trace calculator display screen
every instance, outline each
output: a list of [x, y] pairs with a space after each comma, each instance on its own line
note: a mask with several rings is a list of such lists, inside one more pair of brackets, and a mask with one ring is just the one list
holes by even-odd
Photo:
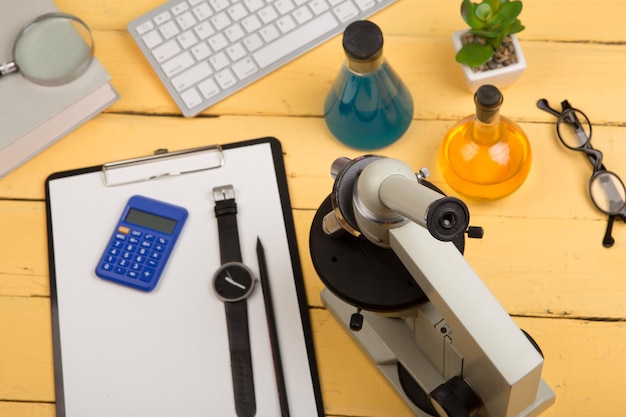
[[163, 233], [170, 234], [174, 231], [177, 222], [174, 220], [139, 210], [132, 208], [130, 208], [125, 219], [126, 222], [159, 231]]

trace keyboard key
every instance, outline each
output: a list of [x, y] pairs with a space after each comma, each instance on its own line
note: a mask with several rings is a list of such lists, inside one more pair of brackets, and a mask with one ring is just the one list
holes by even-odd
[[236, 79], [235, 77], [229, 69], [224, 69], [224, 70], [217, 74], [216, 73], [215, 79], [222, 89], [226, 89], [236, 84]]
[[273, 6], [270, 5], [259, 11], [258, 15], [263, 22], [264, 24], [268, 24], [273, 21], [277, 19], [279, 16]]
[[209, 38], [208, 41], [209, 44], [215, 52], [217, 52], [223, 49], [228, 46], [229, 43], [225, 36], [221, 33], [217, 33], [216, 35]]
[[232, 66], [233, 72], [234, 70], [236, 76], [241, 80], [243, 80], [247, 78], [253, 74], [257, 72], [258, 69], [252, 58], [248, 57], [236, 63]]
[[296, 28], [296, 22], [288, 15], [283, 17], [276, 21], [276, 25], [283, 34], [284, 34]]
[[226, 52], [232, 61], [235, 62], [242, 58], [246, 55], [246, 51], [240, 42], [231, 46], [226, 49]]
[[190, 30], [178, 36], [177, 39], [183, 49], [188, 49], [192, 46], [196, 44], [198, 40], [191, 30]]
[[304, 6], [294, 11], [293, 16], [297, 22], [298, 24], [302, 24], [308, 21], [314, 17], [308, 8], [308, 7]]
[[202, 21], [206, 19], [212, 15], [213, 13], [212, 9], [208, 6], [208, 4], [203, 2], [196, 7], [192, 10], [195, 16], [198, 21]]
[[309, 5], [311, 9], [315, 15], [318, 15], [328, 10], [329, 10], [329, 6], [327, 2], [324, 0], [314, 0], [309, 3]]
[[220, 92], [220, 89], [213, 79], [208, 79], [198, 84], [198, 88], [205, 99], [208, 99], [212, 97]]
[[228, 9], [227, 11], [230, 17], [233, 21], [237, 21], [242, 19], [248, 15], [248, 12], [244, 5], [240, 3], [237, 3]]
[[192, 13], [191, 12], [187, 12], [177, 17], [176, 20], [183, 31], [188, 29], [194, 26], [197, 22]]
[[209, 58], [209, 61], [215, 70], [218, 71], [228, 66], [230, 62], [226, 56], [223, 52], [221, 52]]
[[142, 37], [142, 39], [146, 46], [150, 49], [152, 49], [159, 45], [163, 42], [162, 38], [156, 30], [153, 30]]
[[208, 21], [204, 21], [198, 25], [194, 28], [194, 31], [200, 40], [203, 40], [207, 38], [215, 33], [214, 29]]
[[[207, 78], [212, 72], [211, 68], [207, 61], [203, 61], [180, 74], [172, 79], [172, 84], [177, 91], [182, 91], [194, 85], [205, 78]], [[159, 246], [161, 245], [155, 245], [155, 251]]]
[[255, 12], [264, 6], [264, 4], [262, 0], [244, 0], [244, 3], [250, 13], [254, 13]]
[[173, 40], [171, 40], [153, 49], [152, 53], [155, 59], [160, 63], [164, 62], [169, 59], [181, 52], [181, 47]]
[[283, 37], [255, 52], [253, 56], [258, 65], [263, 68], [281, 59], [296, 50], [302, 45], [312, 41], [327, 32], [338, 26], [337, 20], [333, 17], [331, 13], [327, 12], [297, 28]]
[[189, 6], [186, 2], [180, 2], [172, 7], [171, 10], [174, 15], [178, 15], [188, 10]]
[[374, 0], [355, 0], [356, 3], [360, 10], [364, 11], [368, 10], [372, 8], [376, 5], [376, 1]]
[[218, 12], [227, 8], [230, 4], [228, 0], [209, 0], [209, 4], [213, 7], [214, 10]]
[[149, 20], [137, 26], [136, 30], [139, 35], [142, 35], [153, 29], [154, 29], [155, 25]]
[[198, 44], [197, 44], [191, 48], [191, 51], [197, 61], [201, 61], [205, 59], [211, 55], [211, 51], [207, 43], [206, 42], [202, 42]]
[[247, 33], [252, 33], [261, 28], [262, 24], [258, 17], [256, 15], [252, 15], [240, 21], [242, 26], [243, 26]]
[[163, 24], [172, 18], [172, 14], [168, 11], [166, 11], [161, 13], [154, 17], [154, 20], [155, 24], [159, 26]]
[[210, 20], [216, 30], [219, 31], [231, 25], [231, 21], [227, 15], [226, 13], [221, 13], [219, 14], [214, 16], [210, 18]]
[[248, 37], [243, 40], [243, 43], [249, 52], [252, 52], [258, 49], [262, 46], [264, 45], [264, 44], [260, 37], [255, 33]]
[[245, 36], [245, 33], [239, 24], [235, 24], [226, 29], [224, 32], [230, 41], [232, 44], [232, 42], [236, 42]]
[[172, 77], [192, 66], [195, 62], [191, 54], [187, 51], [182, 54], [175, 57], [161, 65], [161, 67], [164, 72], [168, 77]]
[[266, 43], [270, 43], [272, 41], [276, 39], [280, 36], [280, 34], [277, 28], [272, 24], [267, 26], [260, 30], [261, 37], [263, 38]]
[[163, 25], [159, 27], [159, 30], [165, 39], [169, 39], [172, 38], [180, 33], [180, 31], [178, 27], [174, 22], [175, 21], [168, 21]]
[[277, 0], [273, 3], [276, 9], [279, 13], [279, 14], [284, 15], [290, 12], [291, 11], [295, 8], [294, 4], [289, 0]]
[[355, 5], [349, 1], [345, 1], [345, 2], [337, 6], [333, 9], [334, 13], [341, 22], [345, 22], [357, 16], [359, 12]]

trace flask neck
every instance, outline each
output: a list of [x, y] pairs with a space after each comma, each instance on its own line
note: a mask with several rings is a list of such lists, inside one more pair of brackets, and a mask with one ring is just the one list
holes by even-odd
[[381, 67], [384, 62], [384, 58], [382, 53], [371, 59], [365, 60], [360, 60], [354, 59], [349, 56], [346, 57], [346, 65], [349, 70], [357, 74], [365, 74], [370, 73], [376, 70]]
[[503, 100], [500, 94], [490, 96], [486, 98], [482, 95], [477, 93], [475, 96], [475, 101], [476, 111], [474, 120], [473, 131], [474, 140], [479, 144], [488, 145], [496, 142], [500, 140], [500, 108]]
[[497, 143], [500, 139], [500, 135], [501, 131], [500, 126], [500, 116], [498, 112], [492, 117], [490, 118], [490, 122], [484, 122], [478, 116], [474, 117], [474, 121], [472, 129], [472, 134], [474, 142], [481, 145], [489, 145]]

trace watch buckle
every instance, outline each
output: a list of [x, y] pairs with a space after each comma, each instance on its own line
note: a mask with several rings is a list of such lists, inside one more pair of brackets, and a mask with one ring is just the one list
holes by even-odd
[[234, 199], [235, 197], [234, 187], [231, 185], [226, 185], [213, 188], [213, 197], [215, 202], [225, 200]]

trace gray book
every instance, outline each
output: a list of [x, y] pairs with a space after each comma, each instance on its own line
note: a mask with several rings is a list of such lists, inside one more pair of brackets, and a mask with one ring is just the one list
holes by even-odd
[[[119, 99], [118, 93], [110, 83], [110, 75], [95, 57], [86, 72], [71, 82], [58, 86], [42, 86], [26, 79], [22, 74], [16, 73], [0, 77], [0, 178], [18, 167], [79, 126], [95, 116]], [[59, 11], [51, 0], [22, 0], [18, 3], [11, 0], [0, 0], [0, 9], [12, 11], [8, 13], [0, 13], [0, 62], [11, 61], [14, 42], [22, 28], [36, 17], [46, 13]]]

